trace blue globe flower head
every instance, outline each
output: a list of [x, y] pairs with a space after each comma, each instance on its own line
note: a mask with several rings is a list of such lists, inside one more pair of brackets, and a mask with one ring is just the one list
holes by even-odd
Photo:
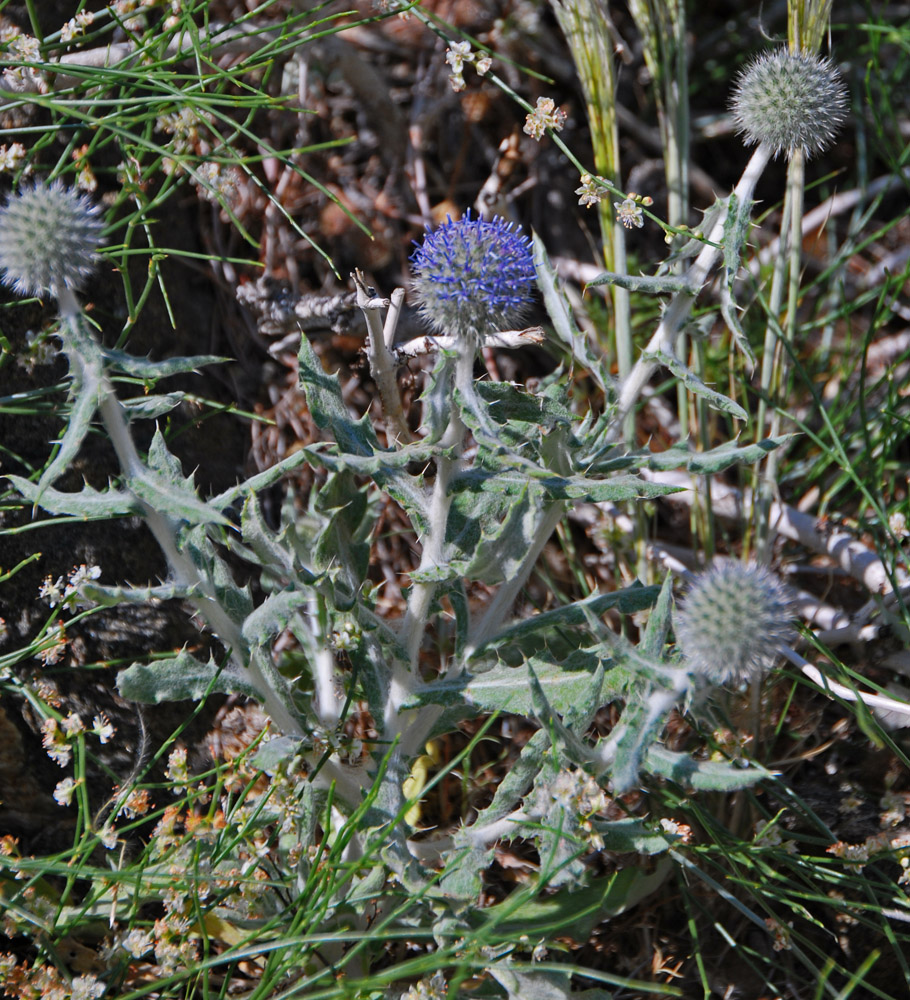
[[513, 328], [531, 303], [536, 274], [530, 239], [522, 235], [519, 228], [499, 217], [487, 221], [473, 218], [469, 211], [464, 218], [454, 221], [449, 217], [445, 224], [427, 234], [410, 258], [413, 269], [413, 288], [420, 312], [436, 332], [467, 337], [480, 337], [494, 331]]

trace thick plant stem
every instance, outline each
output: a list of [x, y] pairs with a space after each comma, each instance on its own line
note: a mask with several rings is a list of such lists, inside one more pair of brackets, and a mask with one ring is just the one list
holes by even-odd
[[[779, 384], [781, 346], [778, 335], [778, 327], [769, 318], [764, 337], [760, 386], [760, 396], [756, 421], [756, 439], [760, 440], [769, 433], [766, 426], [769, 402], [773, 406]], [[781, 221], [780, 252], [775, 261], [768, 304], [768, 315], [776, 319], [781, 313], [783, 301], [783, 292], [787, 279], [788, 252], [794, 192], [792, 184], [788, 183]], [[769, 481], [760, 466], [755, 466], [756, 477], [754, 492], [756, 497], [755, 548], [758, 561], [768, 562], [771, 535], [769, 521], [770, 509], [774, 498], [772, 489], [768, 489]]]
[[[440, 452], [436, 459], [436, 473], [429, 505], [426, 531], [422, 540], [423, 547], [418, 573], [426, 573], [445, 565], [445, 536], [452, 499], [449, 490], [452, 479], [459, 466], [465, 431], [465, 426], [457, 409], [453, 404], [448, 424], [439, 443]], [[408, 654], [407, 670], [411, 681], [416, 674], [420, 650], [428, 621], [430, 608], [438, 586], [436, 581], [418, 581], [413, 585], [399, 634]], [[456, 359], [448, 362], [450, 370], [445, 377], [449, 378], [452, 389], [461, 381], [473, 378], [474, 343], [459, 343]], [[454, 452], [454, 457], [444, 456], [443, 451]]]
[[[688, 317], [696, 296], [686, 291], [675, 294], [665, 312], [657, 329], [628, 377], [623, 382], [613, 419], [610, 435], [611, 440], [619, 440], [625, 418], [634, 406], [642, 390], [658, 367], [658, 362], [647, 355], [657, 352], [673, 355], [676, 338], [682, 326]], [[705, 245], [686, 273], [687, 284], [694, 289], [701, 289], [721, 252], [727, 213], [726, 209], [718, 219]], [[750, 212], [755, 186], [773, 154], [773, 149], [763, 142], [755, 151], [733, 193], [737, 212], [744, 216]]]

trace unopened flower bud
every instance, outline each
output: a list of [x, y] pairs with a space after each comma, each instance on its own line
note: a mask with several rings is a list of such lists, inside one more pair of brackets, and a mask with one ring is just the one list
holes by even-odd
[[772, 666], [782, 645], [789, 641], [793, 633], [791, 604], [786, 588], [763, 565], [730, 563], [700, 575], [689, 591], [674, 621], [677, 644], [689, 670], [715, 684], [744, 683], [755, 679]]
[[760, 56], [751, 62], [739, 76], [731, 103], [734, 121], [748, 144], [764, 143], [774, 150], [775, 155], [784, 152], [789, 158], [799, 149], [807, 156], [821, 151], [829, 145], [846, 117], [847, 102], [845, 87], [838, 71], [830, 60], [822, 57], [781, 49]]
[[63, 289], [77, 290], [88, 279], [99, 258], [97, 250], [100, 243], [103, 225], [97, 208], [87, 197], [57, 180], [48, 185], [37, 184], [14, 193], [0, 212], [0, 267], [5, 273], [2, 280], [20, 294], [38, 296], [48, 294], [58, 297]]

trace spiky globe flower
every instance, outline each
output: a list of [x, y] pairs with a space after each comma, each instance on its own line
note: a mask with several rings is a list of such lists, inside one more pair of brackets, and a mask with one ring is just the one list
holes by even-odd
[[792, 610], [788, 591], [765, 567], [755, 564], [729, 563], [700, 575], [689, 591], [674, 620], [677, 645], [689, 670], [714, 684], [743, 683], [755, 679], [772, 666], [782, 645], [792, 638]]
[[821, 151], [829, 145], [846, 117], [847, 105], [846, 89], [838, 71], [829, 59], [804, 53], [793, 53], [785, 48], [756, 57], [739, 75], [731, 102], [732, 113], [738, 129], [748, 144], [764, 143], [773, 149], [775, 156], [783, 151], [789, 158], [799, 149], [807, 156]]
[[49, 293], [57, 298], [64, 289], [75, 290], [82, 286], [96, 266], [103, 225], [98, 209], [86, 195], [64, 185], [58, 178], [48, 185], [39, 183], [14, 193], [0, 210], [0, 267], [4, 272], [2, 281], [20, 294], [40, 296]]
[[532, 300], [532, 290], [536, 276], [530, 240], [515, 226], [498, 217], [488, 221], [472, 218], [469, 211], [464, 218], [454, 221], [449, 217], [445, 224], [427, 234], [410, 258], [413, 269], [413, 288], [420, 312], [436, 332], [470, 337], [510, 328], [519, 320]]

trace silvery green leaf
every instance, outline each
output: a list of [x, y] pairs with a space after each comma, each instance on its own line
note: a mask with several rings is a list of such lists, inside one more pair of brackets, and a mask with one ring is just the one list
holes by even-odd
[[583, 669], [567, 669], [562, 665], [536, 657], [518, 667], [498, 666], [474, 676], [467, 673], [443, 677], [417, 689], [405, 707], [414, 707], [434, 704], [453, 705], [466, 703], [485, 712], [501, 711], [527, 716], [534, 714], [534, 705], [529, 684], [530, 671], [533, 670], [552, 707], [562, 715], [581, 701], [592, 699], [601, 707], [600, 695], [604, 678], [603, 668], [596, 656], [591, 656]]
[[651, 775], [673, 781], [688, 788], [700, 791], [730, 792], [751, 786], [771, 776], [770, 772], [759, 764], [751, 762], [745, 767], [723, 762], [694, 760], [689, 754], [671, 752], [664, 747], [653, 745], [645, 753], [643, 766]]
[[375, 518], [367, 517], [371, 507], [366, 489], [358, 486], [351, 473], [332, 473], [320, 488], [311, 494], [311, 509], [322, 519], [321, 529], [316, 537], [313, 557], [316, 568], [339, 577], [351, 596], [358, 592], [366, 578], [369, 566], [371, 533], [375, 524]]
[[254, 605], [248, 586], [240, 587], [235, 581], [232, 573], [222, 558], [218, 555], [212, 542], [207, 534], [205, 526], [196, 525], [185, 530], [183, 538], [182, 547], [205, 578], [209, 579], [213, 584], [217, 601], [236, 623], [241, 625], [252, 612]]
[[38, 485], [19, 476], [9, 475], [5, 477], [17, 490], [25, 500], [37, 504], [40, 496], [40, 506], [49, 513], [56, 515], [66, 515], [85, 520], [93, 520], [139, 514], [142, 507], [133, 496], [110, 489], [100, 493], [87, 485], [78, 493], [65, 493], [49, 488], [41, 491]]
[[251, 683], [248, 676], [230, 663], [222, 668], [212, 659], [204, 664], [183, 649], [176, 656], [143, 664], [137, 663], [119, 672], [117, 678], [118, 691], [124, 698], [142, 703], [155, 704], [165, 701], [186, 700], [200, 701], [207, 693], [241, 694], [262, 701], [262, 695]]
[[509, 496], [518, 497], [530, 479], [541, 486], [553, 500], [584, 500], [592, 502], [610, 501], [615, 502], [654, 498], [679, 492], [680, 488], [657, 483], [650, 483], [632, 475], [614, 476], [602, 479], [594, 479], [581, 476], [554, 476], [550, 470], [539, 467], [522, 466], [522, 471], [494, 471], [475, 467], [459, 474], [452, 482], [452, 491], [457, 493], [469, 491], [473, 494], [480, 492], [493, 493], [500, 497]]
[[278, 482], [289, 473], [306, 464], [309, 460], [309, 456], [304, 450], [299, 450], [268, 469], [225, 491], [210, 501], [210, 505], [219, 510], [223, 510], [230, 506], [238, 500], [266, 489]]
[[523, 429], [526, 435], [531, 428], [539, 428], [549, 429], [560, 424], [571, 426], [573, 419], [563, 400], [556, 398], [552, 391], [548, 394], [533, 394], [509, 382], [491, 382], [481, 381], [476, 384], [477, 393], [487, 405], [490, 419], [500, 426], [510, 423], [526, 425]]
[[187, 394], [183, 392], [173, 392], [164, 394], [140, 396], [127, 400], [123, 400], [122, 404], [127, 414], [130, 419], [156, 419], [173, 410], [187, 398]]
[[[279, 736], [262, 743], [252, 759], [252, 763], [256, 768], [269, 774], [274, 774], [281, 765], [293, 759], [300, 751], [304, 742], [299, 738], [284, 736]], [[306, 787], [313, 788], [308, 783]]]
[[758, 442], [740, 446], [734, 439], [707, 451], [701, 452], [691, 451], [685, 442], [679, 442], [662, 452], [649, 454], [645, 463], [649, 469], [664, 470], [684, 468], [688, 471], [698, 474], [709, 474], [719, 472], [735, 464], [752, 464], [759, 461], [772, 451], [793, 439], [794, 434], [784, 434]]
[[531, 940], [556, 937], [561, 934], [569, 934], [576, 939], [586, 939], [596, 924], [624, 913], [661, 888], [675, 868], [670, 858], [660, 858], [654, 871], [648, 874], [636, 866], [625, 867], [610, 876], [598, 879], [586, 887], [566, 887], [547, 897], [538, 896], [535, 889], [519, 890], [502, 903], [477, 911], [476, 922], [495, 940], [517, 940], [523, 934]]
[[642, 855], [651, 856], [668, 851], [674, 842], [662, 832], [651, 830], [639, 818], [627, 817], [622, 819], [610, 821], [593, 819], [591, 821], [594, 830], [602, 837], [605, 850], [617, 853], [637, 853]]
[[642, 657], [657, 660], [661, 658], [667, 639], [671, 622], [672, 596], [672, 574], [668, 572], [666, 576], [658, 598], [651, 611], [637, 650]]
[[643, 359], [652, 361], [665, 367], [677, 378], [682, 382], [686, 389], [695, 395], [705, 399], [706, 403], [714, 409], [731, 415], [743, 421], [748, 420], [748, 414], [740, 405], [728, 397], [708, 387], [689, 369], [677, 359], [663, 351], [655, 351], [642, 353]]
[[439, 880], [439, 889], [444, 897], [458, 902], [474, 904], [479, 898], [483, 888], [483, 874], [493, 862], [495, 854], [495, 847], [483, 848], [460, 845], [457, 833], [455, 847], [447, 855], [445, 868]]
[[[512, 961], [494, 963], [488, 967], [489, 974], [506, 990], [507, 1000], [570, 1000], [571, 992], [570, 974], [547, 971], [530, 968], [523, 972]], [[605, 991], [594, 991], [601, 994]], [[607, 1000], [609, 995], [603, 994]]]
[[576, 991], [571, 991], [570, 974], [531, 967], [523, 968], [516, 962], [510, 958], [503, 962], [498, 962], [488, 967], [490, 973], [506, 990], [508, 995], [507, 1000], [612, 1000], [614, 994], [598, 988]]
[[121, 604], [146, 604], [153, 601], [158, 602], [177, 599], [187, 599], [198, 595], [190, 589], [181, 585], [170, 583], [136, 588], [99, 585], [95, 583], [85, 583], [80, 589], [87, 599], [98, 605], [112, 607]]
[[463, 581], [457, 580], [445, 593], [454, 611], [455, 634], [455, 646], [454, 650], [456, 661], [461, 661], [467, 643], [471, 620], [471, 614], [466, 590]]
[[588, 370], [600, 389], [604, 392], [608, 399], [612, 398], [614, 382], [607, 365], [600, 355], [593, 350], [587, 338], [575, 324], [570, 306], [560, 285], [559, 279], [549, 260], [543, 243], [536, 231], [532, 236], [535, 263], [537, 267], [537, 280], [547, 312], [552, 322], [554, 334], [570, 352], [571, 357]]
[[520, 643], [525, 639], [537, 635], [545, 635], [553, 629], [582, 626], [587, 623], [587, 615], [600, 616], [608, 610], [616, 609], [619, 613], [628, 614], [650, 608], [658, 598], [660, 588], [653, 586], [644, 586], [637, 582], [628, 587], [608, 594], [597, 594], [578, 602], [518, 621], [492, 637], [473, 652], [472, 659], [479, 658], [498, 646], [508, 647]]
[[582, 768], [592, 760], [592, 754], [589, 747], [585, 745], [579, 737], [565, 726], [557, 713], [550, 704], [546, 694], [538, 680], [533, 669], [529, 666], [528, 673], [529, 686], [531, 693], [533, 714], [550, 732], [554, 744], [567, 759]]
[[551, 745], [549, 733], [543, 728], [537, 730], [521, 750], [519, 757], [506, 772], [496, 789], [490, 805], [479, 813], [472, 827], [478, 829], [508, 816], [531, 789], [543, 763], [544, 755]]
[[182, 486], [196, 497], [196, 492], [193, 476], [184, 476], [180, 461], [169, 449], [160, 428], [156, 426], [148, 454], [148, 464], [151, 469], [177, 486]]
[[621, 794], [633, 788], [638, 781], [643, 759], [658, 737], [668, 714], [680, 697], [676, 692], [656, 687], [652, 687], [640, 693], [638, 697], [630, 700], [624, 709], [621, 721], [609, 738], [615, 745], [615, 751], [610, 772], [615, 794]]
[[422, 427], [425, 433], [424, 441], [428, 444], [435, 444], [439, 441], [448, 425], [451, 412], [452, 398], [452, 375], [453, 357], [452, 353], [440, 349], [435, 356], [432, 370], [428, 372], [420, 399], [423, 414]]
[[342, 451], [354, 455], [370, 456], [381, 449], [368, 416], [356, 420], [350, 414], [342, 396], [338, 375], [329, 375], [304, 334], [298, 354], [300, 387], [306, 394], [308, 406], [315, 422], [320, 428], [329, 429]]
[[[63, 349], [69, 359], [72, 382], [70, 391], [71, 397], [66, 427], [56, 454], [39, 479], [37, 486], [37, 504], [46, 489], [65, 472], [78, 453], [96, 412], [106, 392], [111, 390], [105, 386], [103, 366], [100, 355], [91, 336], [76, 327], [85, 320], [80, 317], [63, 337]], [[68, 329], [65, 323], [61, 330]]]
[[[276, 574], [284, 578], [286, 582], [298, 576], [300, 568], [295, 566], [291, 547], [280, 542], [278, 538], [269, 528], [263, 519], [258, 500], [255, 495], [250, 495], [244, 502], [241, 513], [241, 534], [243, 543], [251, 550], [265, 574], [274, 579]], [[307, 582], [311, 582], [315, 578], [307, 572]]]
[[226, 357], [206, 355], [170, 358], [159, 361], [153, 361], [147, 358], [141, 358], [119, 350], [102, 348], [101, 353], [111, 369], [136, 378], [152, 380], [181, 373], [194, 372], [205, 365], [225, 363], [232, 359]]
[[[541, 487], [535, 482], [526, 480], [517, 484], [513, 495], [485, 494], [461, 494], [456, 497], [450, 509], [447, 527], [447, 545], [455, 549], [462, 557], [451, 556], [450, 566], [461, 576], [491, 585], [510, 579], [517, 574], [552, 504]], [[453, 527], [462, 529], [452, 537]]]
[[757, 363], [754, 353], [741, 327], [737, 313], [738, 307], [734, 298], [734, 287], [741, 260], [742, 251], [747, 239], [751, 221], [750, 212], [740, 210], [735, 194], [730, 194], [728, 212], [724, 226], [723, 249], [723, 280], [721, 286], [721, 312], [734, 338], [736, 344], [753, 366]]
[[684, 277], [633, 275], [625, 275], [607, 271], [587, 283], [584, 288], [595, 287], [606, 284], [620, 287], [629, 291], [653, 294], [670, 294], [684, 292], [693, 295], [695, 291]]
[[271, 594], [257, 607], [246, 616], [242, 626], [243, 637], [252, 646], [260, 646], [281, 633], [287, 626], [290, 619], [309, 599], [311, 595], [306, 592], [294, 589]]
[[232, 524], [222, 513], [202, 501], [186, 484], [176, 483], [148, 469], [130, 477], [130, 486], [132, 491], [139, 499], [162, 515], [191, 525], [208, 524], [218, 524], [228, 527]]

